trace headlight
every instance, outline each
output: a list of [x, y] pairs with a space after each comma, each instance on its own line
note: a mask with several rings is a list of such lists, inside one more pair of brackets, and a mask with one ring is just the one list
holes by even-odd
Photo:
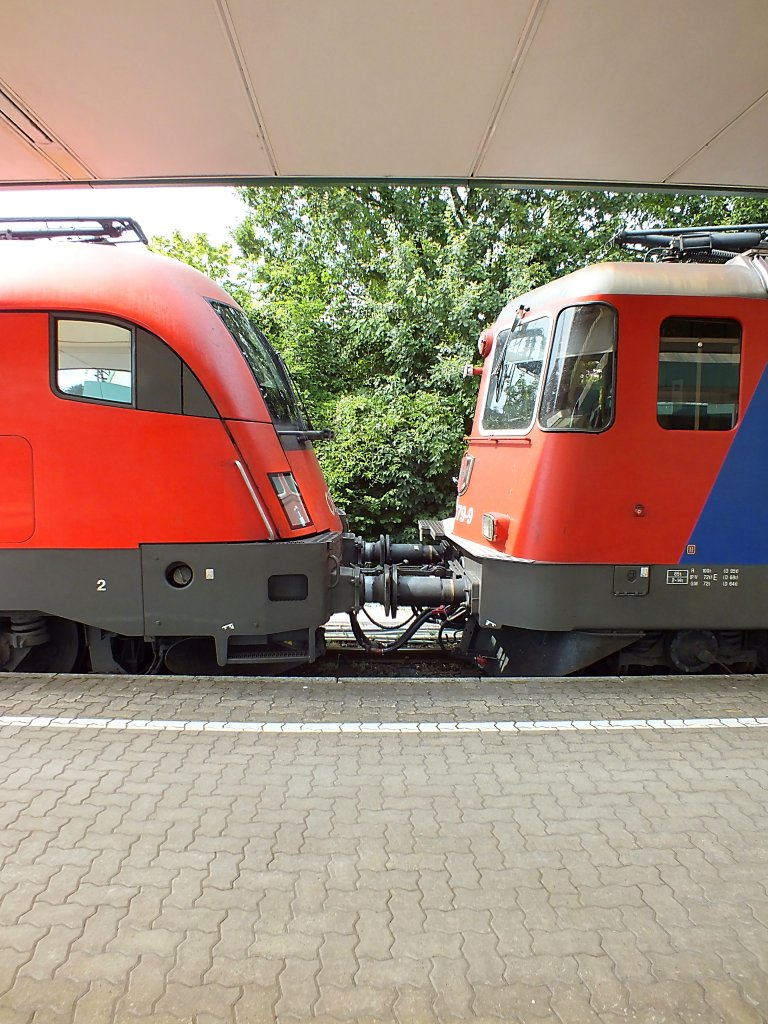
[[269, 474], [270, 480], [292, 529], [299, 529], [311, 525], [311, 519], [302, 498], [300, 491], [292, 473], [287, 472]]
[[505, 544], [509, 534], [510, 520], [509, 516], [496, 513], [484, 513], [482, 517], [482, 533], [485, 539], [492, 543], [503, 545]]

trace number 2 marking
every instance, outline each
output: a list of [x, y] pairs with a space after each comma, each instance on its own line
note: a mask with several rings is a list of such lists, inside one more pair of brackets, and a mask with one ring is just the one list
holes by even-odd
[[103, 579], [99, 579], [97, 582], [97, 586], [96, 588], [97, 592], [103, 592], [107, 590], [107, 582]]

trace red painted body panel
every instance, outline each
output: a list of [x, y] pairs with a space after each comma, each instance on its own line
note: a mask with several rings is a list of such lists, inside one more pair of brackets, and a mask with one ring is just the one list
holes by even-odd
[[34, 505], [33, 458], [32, 449], [26, 438], [15, 435], [0, 436], [0, 462], [3, 484], [0, 494], [0, 543], [16, 543], [26, 541], [32, 536], [35, 526]]
[[[589, 295], [554, 306], [530, 309], [530, 319], [547, 312], [555, 318], [560, 309], [577, 302], [605, 301], [618, 310], [616, 415], [613, 425], [603, 433], [547, 432], [535, 425], [525, 436], [490, 436], [481, 432], [481, 417], [493, 361], [487, 358], [468, 452], [476, 458], [468, 488], [458, 499], [464, 510], [464, 520], [457, 514], [453, 535], [519, 559], [560, 563], [677, 563], [737, 431], [679, 431], [663, 429], [657, 422], [659, 327], [668, 316], [729, 317], [742, 323], [741, 420], [767, 361], [768, 347], [758, 344], [768, 325], [766, 301], [748, 298], [630, 295]], [[482, 514], [488, 512], [510, 516], [509, 534], [503, 546], [491, 544], [482, 537]], [[509, 323], [501, 317], [494, 328], [494, 336]]]
[[145, 543], [267, 539], [267, 532], [234, 464], [237, 455], [223, 423], [219, 420], [157, 413], [67, 400], [55, 395], [49, 385], [48, 317], [43, 314], [0, 314], [0, 379], [13, 382], [0, 406], [0, 433], [12, 428], [25, 436], [34, 453], [35, 530], [24, 546], [40, 548], [122, 548]]
[[[230, 420], [227, 425], [246, 466], [260, 468], [261, 472], [250, 473], [258, 495], [278, 535], [284, 539], [296, 539], [339, 528], [337, 514], [331, 512], [326, 484], [318, 465], [314, 451], [310, 448], [297, 451], [284, 451], [271, 425]], [[293, 529], [288, 521], [272, 485], [264, 474], [269, 473], [292, 472], [300, 490], [312, 522], [306, 529]]]
[[[243, 357], [208, 298], [236, 305], [225, 293], [197, 271], [138, 247], [0, 241], [0, 435], [17, 435], [22, 439], [0, 448], [6, 485], [12, 477], [14, 496], [3, 503], [0, 543], [40, 548], [131, 548], [143, 543], [265, 541], [272, 536], [235, 462], [240, 460], [280, 539], [296, 539], [326, 530], [339, 531], [342, 524], [329, 503], [326, 486], [311, 448], [286, 456], [257, 385]], [[197, 375], [222, 419], [152, 412], [95, 402], [74, 401], [55, 395], [50, 382], [49, 312], [97, 314], [119, 318], [147, 329], [171, 347]], [[292, 469], [314, 525], [304, 530], [291, 530], [271, 486], [268, 474]], [[32, 452], [27, 463], [19, 445], [28, 445]]]
[[223, 290], [192, 268], [139, 247], [34, 242], [0, 241], [0, 309], [71, 311], [102, 314], [125, 319], [157, 335], [180, 355], [201, 380], [222, 418], [269, 422], [269, 415], [244, 360], [225, 327], [206, 300], [211, 299], [236, 305]]

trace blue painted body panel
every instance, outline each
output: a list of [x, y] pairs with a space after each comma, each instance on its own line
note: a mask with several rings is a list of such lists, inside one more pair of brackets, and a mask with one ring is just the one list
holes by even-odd
[[768, 367], [763, 372], [755, 392], [745, 412], [688, 543], [695, 546], [695, 553], [682, 555], [681, 563], [701, 565], [708, 562], [720, 565], [768, 565]]

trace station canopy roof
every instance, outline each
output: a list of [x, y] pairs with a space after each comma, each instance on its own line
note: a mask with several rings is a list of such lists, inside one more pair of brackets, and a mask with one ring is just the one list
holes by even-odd
[[768, 3], [764, 0], [297, 0], [31, 0], [3, 0], [0, 16], [3, 44], [0, 90], [0, 185], [189, 183], [324, 180], [483, 182], [768, 191]]

